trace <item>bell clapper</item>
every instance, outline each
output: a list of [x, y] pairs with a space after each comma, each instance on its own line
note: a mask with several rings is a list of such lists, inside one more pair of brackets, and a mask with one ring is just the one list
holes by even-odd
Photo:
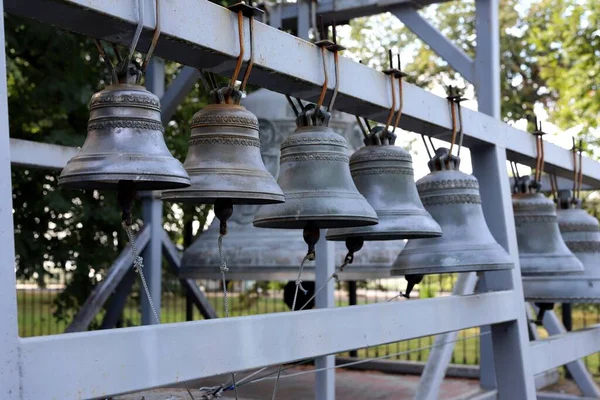
[[133, 181], [119, 181], [117, 188], [117, 197], [118, 203], [122, 211], [122, 220], [125, 225], [129, 227], [132, 223], [132, 219], [131, 215], [136, 192], [135, 185]]
[[533, 321], [536, 325], [541, 326], [543, 325], [543, 321], [545, 313], [554, 309], [554, 303], [535, 303], [536, 307], [538, 307], [538, 313], [535, 321]]
[[407, 288], [405, 293], [400, 295], [406, 299], [410, 299], [410, 294], [413, 290], [414, 286], [422, 282], [424, 275], [422, 274], [413, 274], [409, 275], [406, 275], [405, 278], [407, 282]]

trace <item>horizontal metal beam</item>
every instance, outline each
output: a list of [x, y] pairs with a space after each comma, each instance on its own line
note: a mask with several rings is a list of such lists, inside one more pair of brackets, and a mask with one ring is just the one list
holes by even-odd
[[[435, 3], [445, 2], [450, 0], [319, 0], [317, 4], [316, 14], [323, 18], [324, 24], [331, 24], [334, 20], [338, 24], [342, 24], [346, 23], [350, 20], [356, 18], [380, 14], [391, 11], [399, 6], [406, 5], [426, 6]], [[297, 3], [285, 3], [280, 6], [281, 10], [282, 28], [288, 30], [296, 30], [297, 25], [298, 9]]]
[[[121, 252], [109, 269], [105, 277], [94, 289], [73, 319], [71, 323], [65, 330], [66, 333], [75, 332], [79, 332], [87, 330], [90, 324], [108, 299], [115, 290], [130, 269], [133, 263], [133, 256], [130, 244], [121, 251]], [[141, 252], [149, 242], [150, 238], [150, 224], [145, 224], [135, 239], [135, 247]]]
[[461, 49], [451, 41], [419, 14], [415, 7], [407, 6], [395, 9], [391, 12], [414, 33], [429, 46], [453, 68], [463, 76], [469, 82], [474, 83], [475, 79], [474, 70], [474, 61]]
[[534, 374], [538, 374], [551, 369], [558, 367], [600, 351], [600, 324], [583, 329], [561, 335], [552, 336], [546, 339], [531, 342], [531, 351], [533, 370]]
[[163, 124], [167, 124], [171, 119], [175, 113], [177, 108], [183, 101], [197, 82], [200, 76], [200, 72], [195, 68], [184, 66], [179, 72], [175, 79], [171, 83], [163, 95], [160, 100], [162, 109], [161, 117]]
[[37, 168], [62, 169], [71, 158], [77, 154], [78, 149], [75, 147], [64, 146], [10, 138], [10, 156], [12, 165], [33, 167]]
[[453, 296], [423, 300], [387, 302], [370, 305], [260, 315], [121, 329], [21, 339], [23, 399], [55, 398], [62, 400], [103, 397], [226, 373], [309, 358], [477, 326], [499, 323], [516, 319], [519, 301], [511, 290], [469, 296]]
[[[162, 7], [162, 34], [155, 52], [157, 56], [227, 76], [232, 73], [239, 50], [235, 15], [227, 9], [207, 1], [191, 0], [171, 0], [168, 7]], [[255, 62], [249, 82], [253, 84], [310, 101], [317, 101], [324, 78], [320, 51], [315, 45], [258, 22], [255, 25]], [[5, 0], [6, 12], [29, 17], [89, 36], [125, 45], [129, 44], [137, 19], [135, 0], [112, 2], [101, 0]], [[364, 116], [385, 123], [391, 104], [391, 92], [389, 76], [341, 56], [339, 93], [335, 108], [345, 112]], [[531, 166], [535, 164], [536, 149], [534, 136], [481, 113], [465, 109], [463, 113], [464, 144], [476, 151], [478, 145], [492, 143], [507, 150], [509, 159]], [[405, 84], [403, 117], [399, 126], [405, 129], [445, 139], [450, 136], [451, 120], [447, 105], [447, 100], [410, 84]], [[572, 160], [570, 151], [548, 143], [545, 148], [546, 171], [569, 178], [572, 174]], [[585, 158], [583, 162], [584, 183], [600, 188], [600, 169], [595, 161]], [[148, 49], [154, 26], [153, 8], [146, 7], [145, 28], [139, 42], [139, 49]], [[327, 63], [330, 77], [334, 76], [333, 56], [329, 53]], [[250, 48], [247, 22], [245, 47]], [[330, 79], [330, 88], [336, 84]]]

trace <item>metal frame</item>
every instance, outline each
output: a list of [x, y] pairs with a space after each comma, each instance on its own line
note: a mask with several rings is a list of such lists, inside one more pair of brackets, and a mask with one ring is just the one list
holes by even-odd
[[[561, 335], [529, 345], [506, 164], [506, 158], [532, 166], [535, 155], [534, 138], [483, 113], [466, 110], [463, 116], [466, 146], [471, 147], [474, 169], [480, 182], [484, 212], [492, 233], [515, 259], [516, 268], [512, 271], [485, 273], [484, 282], [490, 292], [473, 295], [275, 314], [30, 338], [18, 338], [14, 270], [8, 267], [0, 270], [0, 310], [5, 322], [0, 327], [0, 397], [7, 400], [50, 398], [72, 399], [107, 396], [229, 372], [237, 371], [319, 356], [318, 365], [330, 365], [328, 354], [490, 324], [498, 399], [535, 399], [534, 374], [600, 350], [600, 327]], [[222, 74], [231, 73], [238, 50], [235, 38], [235, 18], [229, 11], [208, 1], [172, 0], [163, 15], [163, 33], [155, 53], [159, 56]], [[249, 82], [309, 101], [316, 100], [322, 82], [321, 55], [314, 45], [260, 23], [255, 24], [255, 66]], [[137, 21], [135, 0], [112, 2], [100, 0], [4, 0], [4, 8], [8, 12], [26, 16], [86, 35], [122, 44], [127, 43]], [[387, 76], [341, 57], [340, 64], [341, 75], [337, 108], [384, 122], [391, 103]], [[30, 165], [19, 153], [11, 160], [13, 146], [23, 146], [39, 155], [45, 165], [53, 163], [52, 154], [71, 150], [43, 144], [11, 140], [3, 133], [0, 149], [0, 237], [0, 260], [9, 267], [14, 261], [9, 161]], [[442, 138], [447, 137], [451, 123], [446, 101], [412, 85], [406, 84], [402, 128]], [[570, 178], [571, 153], [549, 143], [546, 149], [546, 170]], [[317, 378], [316, 393], [319, 399], [328, 400], [334, 397], [333, 374], [326, 373]], [[318, 271], [321, 279], [331, 273], [334, 264], [328, 242], [321, 242]], [[600, 188], [599, 164], [587, 157], [584, 161], [584, 183]], [[497, 0], [478, 0], [478, 15], [497, 23]], [[0, 78], [0, 120], [8, 133], [6, 77]], [[154, 18], [149, 12], [139, 46], [148, 46], [154, 25]], [[317, 298], [319, 307], [331, 307], [330, 289]], [[482, 64], [493, 63], [497, 47], [481, 56]], [[486, 112], [493, 115], [498, 101], [490, 97]], [[0, 54], [0, 68], [6, 68], [3, 48]], [[326, 62], [333, 74], [333, 60], [331, 56]], [[488, 71], [493, 80], [495, 71]], [[159, 242], [168, 249], [164, 239]]]

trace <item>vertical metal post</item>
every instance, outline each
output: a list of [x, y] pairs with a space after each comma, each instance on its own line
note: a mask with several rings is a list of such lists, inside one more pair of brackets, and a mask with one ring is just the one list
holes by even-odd
[[[335, 370], [331, 368], [335, 367], [335, 355], [330, 355], [317, 358], [315, 364], [316, 369], [330, 368], [326, 370], [316, 372], [315, 383], [315, 400], [335, 400]], [[321, 234], [320, 239], [316, 246], [316, 259], [315, 272], [316, 288], [320, 287], [335, 271], [335, 254], [334, 243], [325, 240], [326, 230], [321, 230]], [[315, 304], [317, 308], [331, 308], [335, 306], [334, 300], [335, 280], [331, 280], [327, 286], [316, 295]]]
[[[150, 239], [143, 253], [144, 263], [143, 273], [146, 278], [150, 294], [160, 318], [161, 306], [162, 240], [163, 220], [162, 203], [159, 192], [142, 192], [143, 218], [145, 223], [151, 223]], [[149, 63], [146, 75], [146, 85], [147, 89], [157, 95], [159, 98], [163, 96], [165, 89], [165, 79], [164, 60], [154, 56]], [[142, 325], [147, 325], [156, 324], [150, 304], [142, 287], [141, 300], [141, 315]]]
[[[477, 46], [474, 69], [474, 83], [478, 104], [478, 110], [496, 118], [501, 118], [500, 67], [499, 23], [498, 18], [498, 0], [476, 0], [476, 24]], [[482, 337], [480, 341], [480, 384], [482, 388], [490, 390], [497, 388], [495, 373], [492, 340], [489, 326], [481, 327]], [[482, 279], [479, 285], [480, 291], [488, 291], [485, 279]]]
[[[21, 398], [19, 344], [17, 314], [15, 263], [11, 174], [9, 135], [5, 49], [3, 45], [0, 51], [0, 314], [4, 320], [0, 324], [0, 398], [8, 400], [17, 400]], [[0, 34], [1, 42], [4, 43], [4, 18], [0, 22]], [[3, 12], [3, 2], [0, 0], [0, 12]]]
[[[421, 375], [417, 392], [414, 398], [416, 400], [435, 400], [439, 398], [439, 394], [442, 382], [446, 374], [447, 368], [450, 363], [456, 340], [458, 336], [458, 331], [454, 331], [436, 336], [435, 340], [434, 347], [431, 351], [424, 369]], [[472, 294], [475, 288], [477, 281], [477, 275], [474, 273], [460, 273], [452, 291], [452, 295], [461, 295]]]
[[310, 0], [299, 0], [297, 3], [298, 10], [297, 27], [297, 36], [302, 39], [309, 40], [310, 22]]
[[[509, 180], [506, 165], [506, 150], [493, 145], [486, 145], [472, 149], [473, 171], [479, 181], [483, 209], [488, 226], [495, 239], [507, 250], [514, 260], [515, 266], [513, 270], [482, 273], [481, 279], [490, 291], [513, 289], [516, 297], [521, 300], [515, 311], [518, 315], [517, 320], [491, 326], [491, 334], [495, 369], [499, 400], [520, 399], [536, 399], [534, 380], [531, 364], [527, 323], [521, 278]], [[482, 363], [491, 361], [482, 359]], [[482, 364], [482, 369], [487, 368]]]

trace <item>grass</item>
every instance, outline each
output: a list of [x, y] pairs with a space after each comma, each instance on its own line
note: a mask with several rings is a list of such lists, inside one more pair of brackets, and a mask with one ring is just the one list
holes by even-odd
[[[63, 321], [58, 321], [52, 316], [55, 310], [53, 302], [58, 292], [46, 290], [20, 290], [17, 295], [18, 303], [18, 319], [20, 336], [25, 337], [58, 334], [64, 332], [69, 323]], [[430, 336], [358, 350], [358, 357], [367, 358], [389, 356], [390, 360], [426, 361], [434, 341], [434, 337]], [[230, 316], [241, 316], [290, 311], [282, 301], [283, 293], [278, 290], [269, 290], [268, 294], [256, 295], [230, 293], [229, 300]], [[474, 328], [459, 332], [451, 363], [467, 365], [475, 365], [479, 363], [479, 328]], [[186, 302], [183, 296], [173, 293], [163, 293], [161, 312], [163, 323], [186, 322]], [[576, 306], [573, 311], [573, 329], [579, 329], [599, 322], [600, 318], [596, 307], [585, 309]], [[141, 324], [139, 309], [139, 296], [135, 292], [129, 299], [123, 313], [123, 326], [137, 326]], [[222, 294], [213, 292], [208, 294], [209, 301], [220, 316], [224, 314], [223, 309], [224, 305]], [[600, 374], [600, 354], [595, 354], [587, 357], [585, 361], [590, 371], [596, 375]], [[346, 300], [337, 299], [336, 303], [337, 307], [349, 305]], [[104, 317], [102, 312], [96, 318], [95, 323], [99, 325]], [[378, 297], [376, 301], [383, 301], [392, 296], [387, 292], [382, 298]], [[364, 297], [358, 297], [358, 304], [368, 303]], [[199, 312], [194, 308], [194, 319], [201, 319]], [[540, 334], [546, 337], [546, 332], [540, 328]], [[375, 302], [371, 298], [370, 303]]]

